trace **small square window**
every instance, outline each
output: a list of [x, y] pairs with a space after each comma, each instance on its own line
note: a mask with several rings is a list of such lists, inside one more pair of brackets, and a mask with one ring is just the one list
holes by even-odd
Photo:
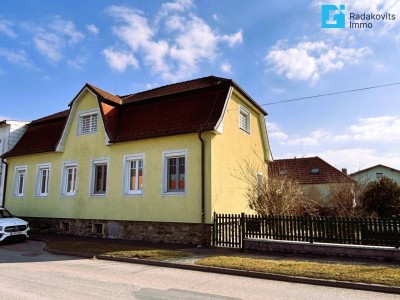
[[93, 228], [92, 229], [93, 233], [98, 234], [102, 234], [103, 232], [103, 224], [93, 224]]
[[61, 221], [60, 226], [61, 231], [67, 232], [71, 231], [70, 230], [69, 222], [62, 222]]
[[383, 178], [383, 173], [376, 173], [376, 178], [379, 179]]
[[248, 133], [250, 133], [250, 114], [244, 107], [240, 107], [239, 112], [239, 128], [247, 132]]

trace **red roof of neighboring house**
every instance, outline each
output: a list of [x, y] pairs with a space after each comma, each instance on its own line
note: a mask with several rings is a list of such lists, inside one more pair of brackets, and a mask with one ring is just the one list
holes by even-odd
[[14, 156], [54, 151], [62, 133], [69, 111], [68, 110], [35, 120], [30, 123], [26, 132], [17, 143], [17, 145], [8, 152], [2, 155], [6, 157]]
[[[197, 132], [201, 129], [206, 131], [214, 129], [223, 112], [225, 102], [229, 94], [230, 88], [234, 87], [246, 97], [252, 105], [265, 115], [267, 113], [235, 83], [231, 80], [212, 76], [189, 81], [173, 84], [142, 92], [125, 96], [116, 96], [87, 83], [70, 104], [70, 109], [83, 91], [88, 90], [95, 94], [98, 100], [102, 118], [104, 122], [106, 131], [111, 143], [115, 143], [132, 140]], [[14, 148], [3, 156], [4, 157], [43, 152], [54, 151], [61, 138], [68, 116], [68, 110], [30, 122], [28, 130]]]
[[345, 174], [318, 157], [311, 157], [307, 158], [281, 159], [268, 163], [269, 173], [272, 176], [287, 176], [295, 180], [301, 184], [322, 184], [331, 183], [354, 182], [354, 180]]

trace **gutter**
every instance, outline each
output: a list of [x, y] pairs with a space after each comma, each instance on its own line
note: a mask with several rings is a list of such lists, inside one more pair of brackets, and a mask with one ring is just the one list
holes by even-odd
[[201, 234], [202, 232], [201, 244], [204, 248], [206, 246], [205, 231], [205, 143], [203, 138], [202, 137], [202, 133], [203, 127], [201, 127], [198, 132], [198, 137], [201, 143]]
[[4, 180], [3, 185], [3, 189], [2, 202], [1, 207], [5, 208], [6, 192], [7, 181], [8, 173], [8, 163], [3, 159], [5, 158], [1, 157], [1, 164], [3, 164], [5, 165]]

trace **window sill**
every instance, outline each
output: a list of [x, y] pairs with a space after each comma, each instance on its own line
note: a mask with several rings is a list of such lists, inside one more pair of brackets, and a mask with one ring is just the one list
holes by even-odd
[[240, 127], [239, 128], [240, 130], [250, 135], [250, 131], [247, 130]]
[[164, 192], [163, 191], [162, 196], [186, 196], [186, 192]]
[[143, 192], [139, 192], [135, 193], [131, 192], [132, 193], [126, 192], [122, 195], [127, 196], [142, 196], [143, 194]]

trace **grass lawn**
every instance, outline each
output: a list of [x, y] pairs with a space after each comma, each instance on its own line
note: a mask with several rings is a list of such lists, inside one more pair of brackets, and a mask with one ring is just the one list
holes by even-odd
[[[221, 255], [212, 255], [198, 260], [197, 259], [196, 264], [200, 265], [243, 270], [304, 277], [368, 283], [373, 284], [380, 284], [390, 286], [400, 286], [400, 267], [392, 265], [379, 264], [369, 265], [357, 263], [329, 262], [322, 262], [308, 261], [303, 259], [291, 260], [278, 258], [266, 258], [258, 256], [241, 254], [225, 256]], [[89, 253], [94, 255], [103, 254], [117, 257], [146, 259], [159, 261], [171, 259], [184, 258], [192, 255], [190, 250], [181, 250], [159, 249], [119, 244], [84, 241], [72, 241], [59, 240], [55, 241], [47, 241], [47, 247], [51, 249], [74, 252]]]
[[46, 246], [51, 249], [75, 252], [95, 254], [101, 254], [119, 257], [132, 258], [137, 258], [153, 260], [164, 260], [176, 258], [186, 257], [189, 255], [187, 252], [178, 250], [156, 249], [141, 247], [132, 246], [126, 245], [105, 243], [70, 241], [49, 241]]
[[386, 266], [384, 265], [371, 265], [343, 263], [328, 263], [312, 262], [301, 260], [293, 260], [265, 259], [257, 257], [243, 256], [216, 256], [200, 259], [195, 263], [200, 265], [252, 271], [303, 277], [338, 280], [343, 281], [360, 282], [372, 284], [379, 284], [391, 286], [400, 286], [400, 268]]

